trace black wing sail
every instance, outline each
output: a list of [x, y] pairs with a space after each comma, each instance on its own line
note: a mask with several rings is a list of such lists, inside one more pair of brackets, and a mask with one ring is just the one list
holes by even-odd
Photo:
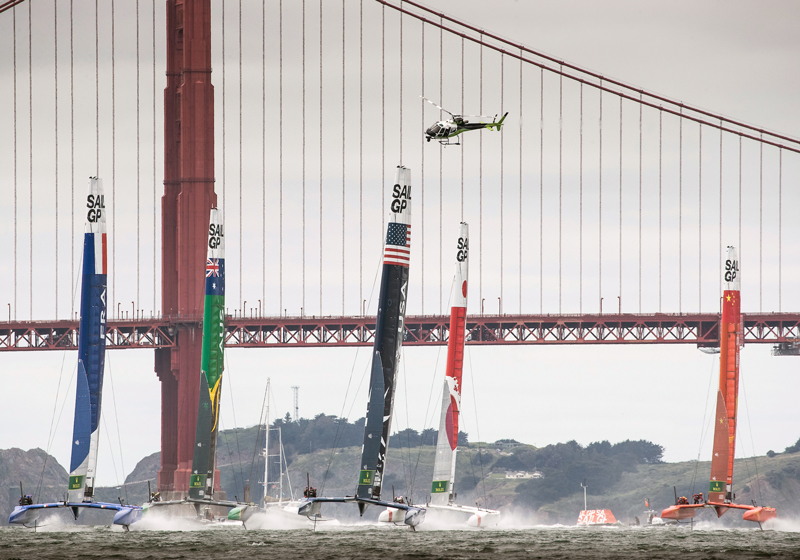
[[[386, 462], [386, 454], [391, 428], [397, 372], [403, 338], [409, 273], [411, 226], [411, 195], [410, 170], [399, 165], [391, 195], [391, 215], [387, 226], [381, 284], [376, 325], [369, 398], [357, 493], [358, 498], [379, 500]], [[367, 504], [359, 503], [362, 514]]]

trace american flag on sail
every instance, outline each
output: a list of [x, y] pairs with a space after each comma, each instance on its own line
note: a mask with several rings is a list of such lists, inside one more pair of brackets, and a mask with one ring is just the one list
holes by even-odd
[[387, 235], [384, 254], [384, 264], [393, 264], [408, 267], [410, 260], [410, 251], [411, 229], [410, 224], [398, 223], [388, 223]]

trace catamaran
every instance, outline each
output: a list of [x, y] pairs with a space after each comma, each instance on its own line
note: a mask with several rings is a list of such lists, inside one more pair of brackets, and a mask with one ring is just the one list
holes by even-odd
[[[451, 313], [446, 370], [443, 391], [439, 431], [435, 458], [430, 501], [426, 506], [430, 511], [453, 512], [467, 516], [467, 526], [480, 527], [495, 524], [499, 521], [500, 511], [456, 504], [455, 479], [461, 401], [464, 348], [466, 333], [466, 321], [468, 282], [469, 244], [469, 228], [467, 223], [462, 221], [455, 250], [455, 272], [451, 290]], [[392, 523], [397, 522], [400, 510], [393, 506], [380, 513], [379, 521]]]
[[404, 511], [403, 523], [413, 528], [423, 521], [426, 508], [404, 504], [394, 504], [381, 499], [388, 445], [393, 414], [394, 396], [403, 337], [409, 275], [411, 230], [411, 183], [410, 170], [402, 166], [398, 166], [390, 197], [390, 216], [385, 240], [381, 281], [373, 349], [367, 410], [359, 473], [355, 495], [343, 497], [317, 497], [315, 489], [307, 488], [297, 513], [312, 519], [319, 518], [322, 504], [327, 503], [356, 503], [362, 516], [369, 505], [392, 507]]
[[739, 355], [742, 342], [741, 322], [740, 273], [736, 248], [728, 245], [723, 277], [725, 288], [723, 295], [720, 329], [720, 374], [716, 408], [709, 490], [705, 500], [702, 493], [695, 494], [691, 504], [686, 497], [676, 498], [676, 504], [662, 511], [661, 518], [679, 521], [694, 518], [697, 508], [714, 508], [719, 518], [730, 509], [744, 509], [743, 520], [761, 523], [777, 517], [775, 508], [753, 505], [737, 504], [732, 501], [735, 497], [732, 488], [737, 422], [737, 413], [739, 378]]
[[220, 404], [224, 357], [225, 323], [225, 276], [224, 233], [221, 210], [212, 207], [210, 214], [205, 280], [205, 290], [202, 345], [201, 352], [201, 373], [199, 377], [200, 389], [195, 442], [188, 497], [181, 500], [159, 501], [156, 494], [151, 496], [151, 500], [140, 508], [128, 508], [120, 510], [114, 517], [114, 523], [127, 527], [137, 521], [151, 509], [184, 504], [192, 504], [199, 519], [211, 519], [213, 507], [229, 508], [239, 506], [238, 502], [214, 499], [214, 493], [219, 487], [216, 466], [216, 451], [220, 413]]
[[118, 511], [124, 507], [120, 504], [98, 502], [94, 501], [99, 440], [105, 355], [105, 337], [107, 313], [107, 249], [105, 200], [101, 180], [90, 176], [86, 201], [86, 220], [82, 266], [76, 395], [71, 456], [67, 498], [62, 502], [34, 504], [30, 496], [21, 496], [20, 503], [9, 516], [9, 523], [26, 525], [35, 522], [43, 510], [55, 508], [70, 508], [76, 520], [81, 509], [97, 509]]

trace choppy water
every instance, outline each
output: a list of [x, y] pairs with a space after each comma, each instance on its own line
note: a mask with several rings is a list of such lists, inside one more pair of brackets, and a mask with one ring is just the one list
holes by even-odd
[[378, 558], [395, 560], [407, 558], [484, 558], [499, 559], [533, 558], [594, 559], [616, 558], [669, 559], [718, 558], [727, 560], [743, 558], [800, 558], [800, 533], [789, 531], [730, 530], [716, 529], [613, 528], [593, 529], [570, 527], [535, 527], [510, 529], [458, 530], [418, 530], [414, 532], [402, 527], [348, 526], [327, 526], [316, 529], [284, 530], [245, 530], [240, 527], [190, 531], [133, 531], [129, 533], [104, 527], [64, 530], [46, 529], [35, 532], [18, 528], [0, 528], [0, 559], [89, 558], [164, 559], [277, 558], [324, 559]]

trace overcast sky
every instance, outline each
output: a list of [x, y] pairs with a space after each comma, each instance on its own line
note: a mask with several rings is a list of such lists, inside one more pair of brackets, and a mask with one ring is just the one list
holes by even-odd
[[[598, 246], [599, 96], [584, 87], [584, 161], [580, 175], [580, 88], [563, 82], [563, 162], [559, 173], [559, 80], [534, 68], [512, 61], [495, 54], [464, 45], [464, 114], [509, 112], [500, 159], [500, 134], [483, 132], [481, 164], [477, 132], [447, 150], [422, 142], [421, 129], [438, 118], [438, 111], [420, 102], [422, 92], [454, 112], [462, 112], [461, 40], [445, 35], [440, 46], [438, 30], [426, 28], [423, 84], [420, 22], [404, 19], [402, 106], [400, 102], [399, 16], [386, 8], [385, 63], [381, 56], [381, 9], [377, 3], [364, 1], [363, 110], [359, 98], [359, 1], [346, 2], [344, 99], [342, 95], [342, 3], [324, 3], [322, 113], [320, 121], [319, 3], [307, 2], [306, 55], [306, 288], [302, 290], [302, 35], [300, 2], [283, 2], [283, 114], [279, 111], [278, 1], [266, 4], [265, 58], [262, 66], [261, 3], [242, 2], [242, 174], [239, 170], [238, 3], [225, 2], [225, 82], [223, 87], [221, 3], [214, 1], [212, 53], [215, 91], [216, 191], [227, 216], [228, 308], [262, 306], [267, 314], [320, 313], [320, 275], [324, 314], [342, 314], [342, 246], [344, 250], [344, 312], [354, 314], [371, 295], [381, 244], [381, 193], [399, 160], [411, 168], [416, 193], [410, 313], [436, 313], [446, 308], [452, 266], [447, 252], [461, 215], [461, 158], [464, 154], [464, 215], [472, 234], [470, 312], [496, 311], [501, 294], [505, 313], [539, 313], [539, 157], [542, 149], [542, 312], [559, 312], [558, 283], [562, 285], [562, 312], [597, 311], [600, 303], [634, 313], [658, 311], [658, 111], [643, 111], [642, 287], [639, 291], [638, 107], [623, 104], [623, 164], [620, 168], [619, 100], [603, 96], [603, 245]], [[162, 188], [163, 3], [156, 3], [155, 38], [150, 2], [140, 2], [139, 165], [137, 169], [135, 16], [132, 3], [116, 3], [114, 102], [112, 106], [110, 3], [102, 3], [99, 18], [100, 125], [95, 129], [94, 2], [75, 1], [74, 161], [70, 156], [69, 4], [58, 4], [58, 105], [54, 99], [53, 4], [33, 2], [33, 139], [29, 138], [27, 4], [17, 8], [17, 217], [14, 221], [13, 53], [11, 11], [0, 15], [0, 132], [0, 214], [2, 301], [18, 319], [68, 317], [72, 290], [71, 173], [79, 200], [89, 175], [99, 172], [108, 195], [114, 194], [112, 307], [158, 310], [160, 262], [152, 249], [160, 243], [160, 223], [152, 221]], [[432, 7], [562, 59], [677, 100], [796, 137], [800, 128], [799, 8], [794, 2], [516, 2], [499, 0], [491, 6], [475, 1], [430, 2]], [[718, 360], [690, 346], [602, 347], [517, 347], [469, 348], [464, 395], [466, 428], [472, 439], [514, 438], [539, 445], [574, 439], [580, 442], [645, 438], [665, 446], [668, 461], [708, 457], [711, 442], [699, 443]], [[723, 174], [722, 246], [742, 241], [743, 309], [795, 311], [800, 303], [797, 256], [800, 157], [782, 154], [782, 268], [778, 287], [778, 152], [765, 147], [763, 179], [759, 176], [760, 149], [752, 142], [743, 144], [743, 230], [738, 229], [738, 140], [725, 135], [723, 165], [719, 165], [720, 134], [704, 128], [701, 171], [697, 126], [684, 124], [681, 154], [677, 119], [663, 117], [662, 311], [716, 311], [719, 288], [719, 176]], [[271, 377], [277, 414], [291, 410], [291, 385], [300, 385], [300, 415], [323, 412], [357, 418], [365, 413], [365, 349], [229, 350], [223, 409], [224, 427], [256, 423], [267, 377]], [[0, 354], [0, 368], [7, 386], [0, 403], [14, 427], [0, 435], [0, 447], [46, 448], [54, 402], [62, 410], [51, 449], [63, 466], [68, 464], [76, 353]], [[150, 350], [108, 353], [104, 418], [110, 436], [101, 445], [99, 481], [110, 484], [122, 477], [114, 405], [116, 400], [126, 473], [141, 456], [159, 449], [160, 395]], [[747, 345], [742, 351], [739, 454], [783, 449], [800, 438], [800, 418], [793, 395], [798, 367], [792, 358], [771, 358], [768, 346]], [[394, 427], [428, 428], [436, 417], [446, 349], [407, 348], [404, 355]], [[278, 290], [280, 140], [283, 121], [283, 292]], [[363, 227], [359, 229], [359, 114], [363, 114]], [[561, 277], [559, 282], [558, 179], [563, 185]], [[75, 263], [80, 259], [81, 212], [75, 216]], [[580, 182], [584, 189], [583, 239], [578, 235]], [[381, 106], [381, 65], [386, 67], [385, 118]], [[33, 260], [29, 235], [31, 183], [33, 187]], [[58, 174], [55, 167], [55, 106], [58, 110]], [[698, 242], [698, 200], [702, 200], [703, 240]], [[342, 237], [342, 187], [346, 190], [344, 241]], [[621, 231], [619, 203], [620, 174], [624, 184]], [[602, 288], [599, 284], [598, 256], [603, 249]], [[442, 207], [439, 203], [440, 152], [442, 156]], [[759, 186], [765, 200], [759, 229]], [[545, 111], [541, 144], [539, 106]], [[505, 206], [500, 216], [501, 179]]]

